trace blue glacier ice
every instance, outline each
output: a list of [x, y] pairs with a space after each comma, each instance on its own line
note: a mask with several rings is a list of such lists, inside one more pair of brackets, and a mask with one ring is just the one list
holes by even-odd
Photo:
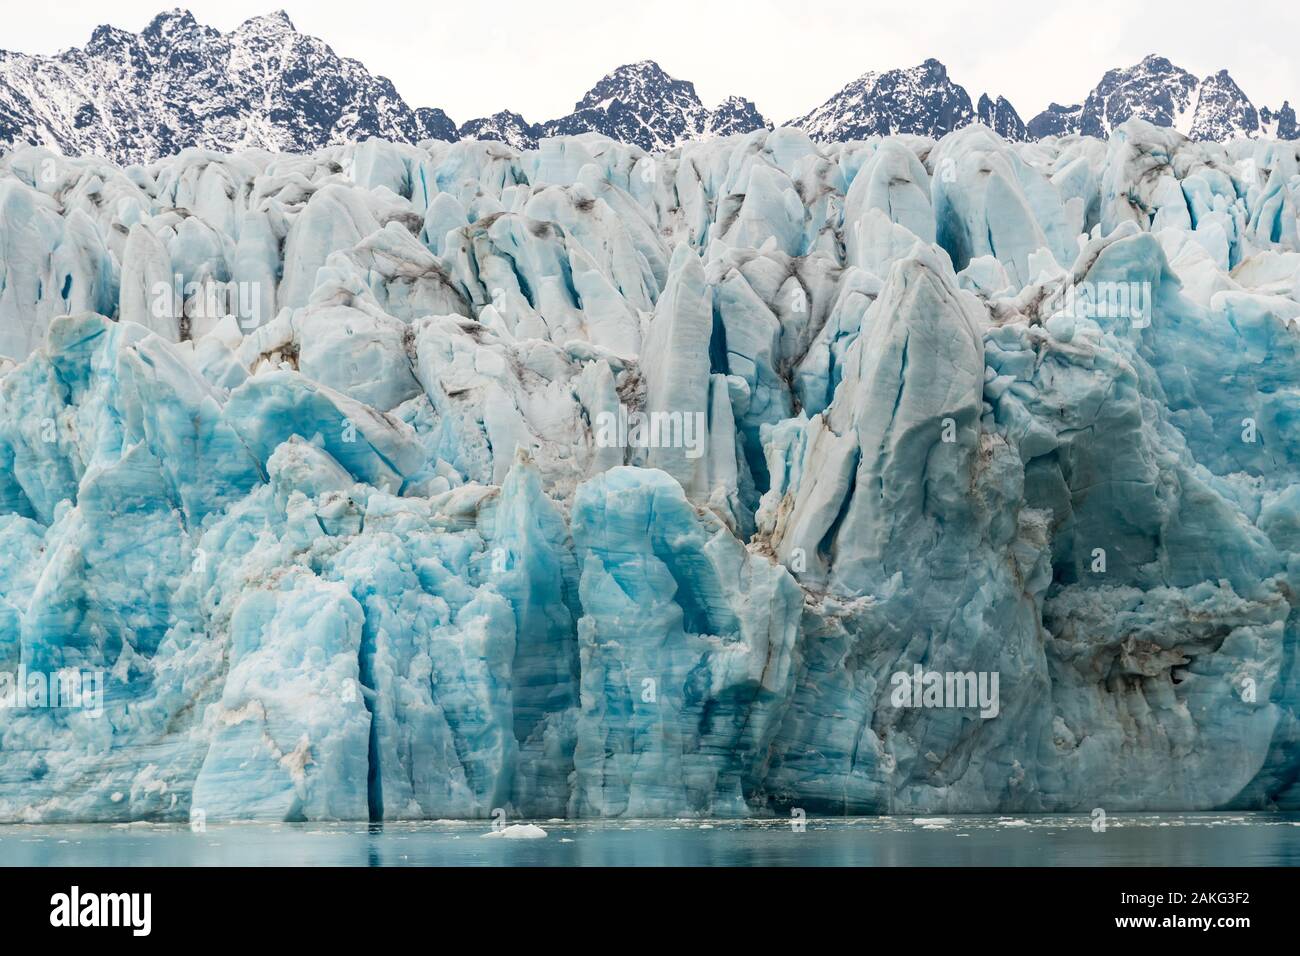
[[[493, 142], [394, 144], [374, 139], [304, 155], [187, 151], [130, 169], [26, 146], [0, 156], [0, 821], [267, 820], [759, 816], [791, 812], [914, 813], [1300, 808], [1300, 145], [1262, 140], [1205, 143], [1132, 119], [1102, 141], [1076, 135], [1015, 144], [976, 124], [935, 140], [910, 135], [821, 145], [790, 127], [689, 143], [657, 155], [592, 134], [544, 139], [530, 152]], [[33, 675], [50, 687], [71, 675], [99, 676], [97, 707], [4, 694]], [[945, 696], [967, 676], [996, 677], [996, 708]]]

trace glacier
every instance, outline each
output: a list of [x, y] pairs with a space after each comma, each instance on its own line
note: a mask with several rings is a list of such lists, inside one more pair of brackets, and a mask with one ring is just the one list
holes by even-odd
[[[122, 166], [27, 145], [0, 156], [0, 673], [103, 676], [99, 709], [0, 700], [0, 821], [38, 822], [748, 817], [806, 812], [863, 814], [1300, 808], [1300, 144], [1259, 139], [1208, 144], [1133, 118], [1101, 140], [1078, 134], [1008, 143], [988, 127], [823, 144], [790, 127], [701, 140], [655, 154], [592, 133], [545, 138], [528, 151], [489, 141], [394, 143], [376, 139], [299, 154], [191, 149], [148, 165]], [[994, 675], [999, 706], [898, 706], [897, 674]]]

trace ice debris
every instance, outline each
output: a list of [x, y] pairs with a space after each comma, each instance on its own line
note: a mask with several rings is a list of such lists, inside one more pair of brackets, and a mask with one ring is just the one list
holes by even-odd
[[512, 824], [499, 829], [495, 829], [481, 835], [487, 838], [516, 839], [541, 839], [547, 837], [547, 831], [541, 827], [534, 824]]

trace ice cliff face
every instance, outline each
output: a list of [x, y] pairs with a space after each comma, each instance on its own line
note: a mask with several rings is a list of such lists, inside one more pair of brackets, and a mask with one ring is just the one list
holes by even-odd
[[[693, 143], [656, 155], [595, 134], [542, 139], [535, 151], [493, 142], [343, 145], [301, 156], [191, 151], [131, 169], [22, 147], [0, 160], [0, 676], [99, 675], [99, 707], [55, 708], [36, 698], [0, 707], [0, 820], [389, 819], [510, 815], [595, 817], [1124, 809], [1297, 806], [1300, 549], [1300, 157], [1294, 144], [1240, 141], [1224, 148], [1133, 120], [1097, 138], [1010, 144], [985, 127], [822, 146], [789, 127]], [[991, 708], [898, 686], [916, 671], [997, 682]]]

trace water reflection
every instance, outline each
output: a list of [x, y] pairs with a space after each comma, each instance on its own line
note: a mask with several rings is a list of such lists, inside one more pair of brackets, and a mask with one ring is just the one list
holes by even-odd
[[201, 834], [182, 826], [152, 824], [0, 827], [0, 864], [102, 866], [158, 865], [263, 866], [290, 865], [369, 866], [448, 865], [491, 866], [941, 866], [1170, 865], [1199, 866], [1300, 865], [1300, 814], [1148, 814], [1111, 816], [1105, 832], [1094, 832], [1087, 816], [1000, 817], [809, 819], [801, 833], [782, 820], [739, 823], [689, 821], [539, 822], [549, 834], [542, 840], [483, 839], [489, 821], [406, 824], [325, 824], [213, 825]]

